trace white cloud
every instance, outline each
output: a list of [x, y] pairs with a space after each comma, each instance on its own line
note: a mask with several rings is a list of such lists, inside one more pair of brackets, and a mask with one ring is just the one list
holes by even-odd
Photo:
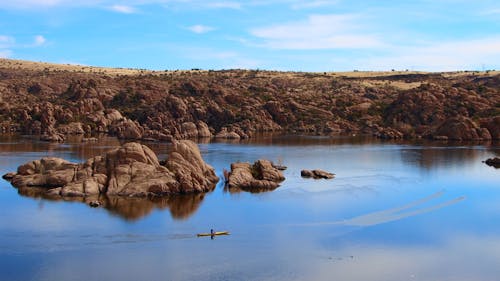
[[343, 15], [331, 14], [329, 15], [310, 15], [306, 20], [276, 25], [268, 27], [254, 29], [250, 31], [252, 35], [263, 40], [262, 46], [274, 49], [287, 49], [304, 50], [327, 49], [335, 49], [352, 48], [357, 49], [379, 47], [383, 45], [381, 41], [374, 35], [367, 33], [359, 23], [360, 17], [356, 15], [348, 14]]
[[242, 3], [237, 1], [211, 1], [189, 0], [130, 0], [126, 1], [104, 0], [17, 0], [15, 1], [3, 1], [7, 3], [0, 3], [0, 9], [27, 9], [46, 8], [62, 6], [67, 7], [79, 7], [83, 6], [90, 7], [108, 7], [114, 11], [124, 13], [131, 13], [135, 12], [134, 6], [140, 5], [157, 4], [173, 4], [184, 5], [188, 7], [198, 6], [212, 8], [222, 8], [239, 9], [242, 7]]
[[40, 35], [36, 35], [34, 38], [34, 46], [41, 46], [45, 44], [46, 42], [46, 38], [44, 36]]
[[500, 15], [500, 8], [496, 8], [498, 9], [490, 9], [486, 10], [481, 14], [486, 15]]
[[[18, 0], [14, 1], [4, 1], [5, 3], [0, 4], [0, 9], [7, 9], [11, 8], [18, 9], [36, 9], [42, 7], [53, 7], [61, 5], [66, 5], [71, 4], [71, 1], [65, 0]], [[81, 0], [80, 3], [82, 2]]]
[[388, 49], [388, 55], [381, 55], [374, 57], [361, 59], [363, 60], [358, 63], [366, 69], [377, 70], [385, 70], [393, 68], [398, 69], [409, 69], [439, 71], [470, 70], [481, 70], [481, 68], [492, 69], [498, 69], [500, 60], [500, 36], [470, 40], [439, 42], [432, 42], [424, 45], [408, 47], [394, 46]]
[[64, 6], [65, 7], [100, 7], [98, 8], [118, 6], [130, 7], [153, 4], [158, 4], [175, 5], [176, 7], [197, 8], [232, 9], [241, 9], [244, 7], [254, 6], [286, 5], [296, 9], [313, 8], [332, 4], [337, 2], [337, 0], [327, 1], [329, 0], [315, 0], [311, 2], [307, 2], [300, 0], [251, 0], [247, 1], [229, 0], [125, 0], [121, 1], [111, 0], [16, 0], [14, 1], [3, 1], [0, 5], [0, 9], [27, 9], [48, 8]]
[[194, 25], [187, 28], [187, 29], [195, 33], [200, 34], [209, 32], [213, 30], [214, 30], [214, 28], [209, 26], [201, 25]]
[[126, 14], [130, 14], [135, 13], [137, 12], [135, 8], [131, 6], [123, 5], [114, 5], [110, 7], [111, 10], [115, 12]]

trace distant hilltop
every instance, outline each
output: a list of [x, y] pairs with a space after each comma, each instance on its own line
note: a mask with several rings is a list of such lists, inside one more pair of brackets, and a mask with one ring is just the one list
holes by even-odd
[[[82, 64], [72, 63], [60, 63], [38, 62], [23, 60], [0, 58], [0, 68], [10, 68], [37, 71], [64, 71], [90, 73], [98, 73], [110, 75], [137, 75], [154, 74], [158, 75], [166, 73], [175, 73], [198, 72], [211, 71], [198, 68], [194, 68], [186, 70], [154, 70], [134, 68], [114, 68], [108, 67], [90, 66]], [[430, 72], [407, 70], [375, 71], [366, 71], [355, 70], [346, 72], [311, 72], [318, 73], [343, 76], [357, 78], [364, 78], [403, 75], [423, 74], [440, 73], [446, 76], [466, 76], [471, 74], [491, 76], [500, 74], [500, 70], [470, 71], [435, 72]], [[275, 73], [306, 73], [308, 72], [280, 71], [248, 69], [245, 71], [257, 71]], [[217, 70], [222, 72], [227, 71], [241, 71], [246, 69], [233, 69], [234, 70]]]
[[360, 71], [346, 72], [287, 72], [252, 70], [209, 70], [157, 71], [139, 69], [109, 68], [64, 64], [55, 64], [6, 59], [0, 59], [0, 128], [3, 133], [17, 133], [37, 135], [47, 141], [63, 141], [68, 134], [80, 134], [88, 137], [100, 133], [106, 133], [124, 139], [134, 139], [170, 141], [176, 139], [209, 137], [238, 139], [252, 137], [259, 133], [272, 132], [325, 135], [360, 134], [372, 135], [381, 138], [425, 138], [439, 140], [481, 140], [500, 139], [500, 73], [496, 71], [473, 72], [466, 71], [438, 73], [403, 71], [373, 72]]

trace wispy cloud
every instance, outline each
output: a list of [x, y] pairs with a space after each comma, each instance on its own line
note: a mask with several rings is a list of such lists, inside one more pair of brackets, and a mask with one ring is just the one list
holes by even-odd
[[262, 46], [274, 49], [284, 49], [307, 50], [321, 49], [368, 48], [379, 47], [384, 44], [375, 36], [364, 31], [362, 27], [358, 22], [359, 16], [351, 14], [340, 15], [334, 14], [328, 15], [310, 15], [306, 20], [275, 25], [270, 27], [256, 28], [249, 32], [254, 36], [264, 41]]
[[194, 33], [201, 34], [209, 32], [213, 30], [214, 30], [214, 28], [209, 26], [201, 25], [192, 25], [194, 26], [187, 27], [187, 29]]
[[114, 6], [110, 6], [110, 10], [111, 10], [115, 12], [126, 14], [132, 14], [137, 12], [135, 8], [131, 6], [123, 5], [112, 5]]
[[44, 36], [40, 35], [36, 35], [34, 38], [34, 44], [32, 45], [37, 46], [41, 46], [45, 44], [47, 40], [46, 39]]
[[11, 49], [14, 45], [15, 43], [15, 39], [12, 37], [4, 35], [0, 35], [0, 58], [7, 58], [11, 56], [12, 55], [12, 51]]
[[496, 8], [492, 9], [489, 9], [482, 12], [482, 15], [500, 15], [500, 8]]
[[59, 6], [75, 6], [88, 5], [86, 6], [98, 4], [101, 1], [97, 0], [91, 0], [87, 1], [79, 0], [72, 1], [68, 0], [17, 0], [15, 1], [2, 1], [0, 4], [0, 9], [23, 9], [32, 10], [42, 8], [49, 8]]
[[206, 3], [207, 7], [214, 8], [219, 8], [236, 9], [240, 9], [242, 8], [242, 4], [239, 2], [234, 2], [229, 1], [225, 2], [208, 2]]
[[13, 37], [8, 36], [4, 35], [0, 35], [0, 48], [4, 48], [8, 46], [10, 46], [15, 43], [15, 41]]
[[[483, 67], [487, 69], [495, 68], [495, 63], [500, 62], [500, 36], [470, 40], [437, 42], [431, 42], [424, 45], [416, 46], [396, 46], [388, 47], [386, 55], [381, 55], [359, 58], [358, 65], [364, 69], [376, 70], [399, 69], [409, 69], [439, 71], [468, 70], [481, 70]], [[354, 60], [350, 63], [356, 63]]]
[[337, 1], [318, 0], [316, 1], [299, 1], [291, 5], [291, 8], [295, 10], [307, 9], [323, 7], [333, 5], [337, 3]]

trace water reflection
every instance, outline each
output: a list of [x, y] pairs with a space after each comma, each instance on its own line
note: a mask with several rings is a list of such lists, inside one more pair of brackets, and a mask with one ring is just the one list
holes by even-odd
[[43, 199], [53, 201], [80, 202], [89, 205], [90, 202], [97, 200], [101, 203], [101, 207], [106, 209], [110, 213], [129, 221], [134, 221], [149, 215], [153, 210], [157, 209], [161, 210], [168, 209], [173, 219], [178, 220], [185, 220], [195, 213], [200, 206], [205, 196], [203, 193], [195, 194], [170, 195], [161, 197], [137, 198], [101, 195], [97, 196], [79, 197], [63, 197], [56, 195], [52, 195], [47, 193], [45, 188], [31, 187], [22, 187], [18, 189], [18, 193], [23, 196], [38, 199]]
[[225, 185], [223, 191], [230, 194], [238, 194], [243, 192], [247, 192], [255, 194], [262, 193], [270, 192], [278, 188], [279, 186], [275, 188], [258, 188], [254, 187], [250, 188], [242, 187], [230, 187], [226, 185]]
[[[159, 280], [167, 278], [174, 280], [332, 280], [332, 276], [339, 280], [495, 280], [499, 274], [500, 244], [499, 171], [486, 166], [481, 161], [500, 153], [500, 147], [494, 144], [452, 143], [393, 141], [384, 141], [365, 138], [344, 138], [271, 136], [234, 143], [216, 140], [200, 146], [204, 159], [220, 173], [232, 163], [239, 160], [252, 162], [261, 157], [276, 161], [281, 157], [288, 168], [285, 172], [286, 180], [279, 189], [256, 196], [240, 193], [240, 189], [224, 189], [221, 182], [212, 193], [143, 199], [115, 197], [71, 198], [52, 197], [33, 188], [17, 190], [22, 196], [41, 200], [22, 199], [6, 182], [0, 181], [0, 273], [1, 280]], [[43, 157], [48, 150], [55, 155], [78, 163], [120, 144], [115, 138], [103, 138], [95, 143], [82, 143], [75, 139], [63, 144], [49, 144], [22, 138], [0, 141], [0, 172], [7, 173], [26, 161]], [[301, 168], [321, 168], [337, 173], [337, 178], [331, 181], [309, 181], [300, 177]], [[232, 236], [214, 240], [196, 238], [195, 234], [212, 228], [232, 231]], [[168, 143], [146, 142], [163, 160], [168, 151]], [[90, 200], [102, 201], [102, 210], [85, 206]], [[78, 201], [74, 204], [47, 201]], [[167, 210], [174, 219], [165, 219]]]
[[469, 162], [481, 161], [481, 157], [483, 154], [480, 150], [469, 147], [449, 147], [445, 148], [441, 147], [432, 147], [423, 146], [421, 147], [413, 147], [402, 149], [401, 152], [402, 160], [407, 163], [416, 165], [427, 170], [430, 170], [436, 167], [446, 165], [463, 165]]
[[357, 226], [361, 227], [372, 226], [411, 217], [433, 211], [456, 204], [466, 199], [464, 195], [453, 199], [442, 202], [434, 202], [429, 206], [425, 206], [426, 203], [439, 199], [444, 195], [445, 191], [440, 191], [423, 198], [399, 207], [369, 213], [338, 221], [313, 223], [294, 225], [297, 226], [315, 226], [338, 225]]
[[0, 136], [0, 153], [32, 153], [41, 152], [47, 156], [56, 156], [61, 157], [60, 152], [68, 152], [73, 159], [85, 160], [104, 153], [109, 150], [118, 146], [122, 143], [116, 138], [103, 135], [98, 135], [98, 142], [82, 142], [84, 136], [68, 136], [66, 143], [53, 143], [41, 141], [35, 136], [6, 135], [8, 136]]

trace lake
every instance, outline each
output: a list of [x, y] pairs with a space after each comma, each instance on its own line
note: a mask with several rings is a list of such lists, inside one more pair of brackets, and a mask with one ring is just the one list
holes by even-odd
[[[240, 280], [497, 280], [500, 272], [500, 171], [481, 163], [488, 158], [500, 155], [500, 143], [461, 143], [385, 141], [359, 137], [263, 136], [249, 141], [199, 143], [204, 159], [215, 168], [218, 176], [235, 161], [254, 161], [260, 158], [281, 162], [289, 168], [284, 173], [286, 180], [275, 191], [255, 193], [226, 188], [220, 183], [214, 191], [206, 194], [172, 196], [154, 200], [111, 198], [107, 208], [91, 208], [80, 201], [55, 201], [42, 198], [36, 193], [21, 194], [6, 181], [0, 179], [0, 280]], [[82, 143], [75, 139], [63, 144], [42, 143], [28, 137], [0, 137], [0, 175], [15, 170], [20, 164], [46, 156], [55, 156], [78, 163], [121, 144], [116, 139], [103, 137], [98, 143]], [[336, 178], [331, 180], [302, 179], [300, 170], [317, 168], [336, 173]], [[230, 236], [196, 238], [196, 233], [208, 232], [212, 229], [231, 231]], [[160, 159], [165, 159], [169, 146], [161, 143], [145, 143], [157, 153]]]

